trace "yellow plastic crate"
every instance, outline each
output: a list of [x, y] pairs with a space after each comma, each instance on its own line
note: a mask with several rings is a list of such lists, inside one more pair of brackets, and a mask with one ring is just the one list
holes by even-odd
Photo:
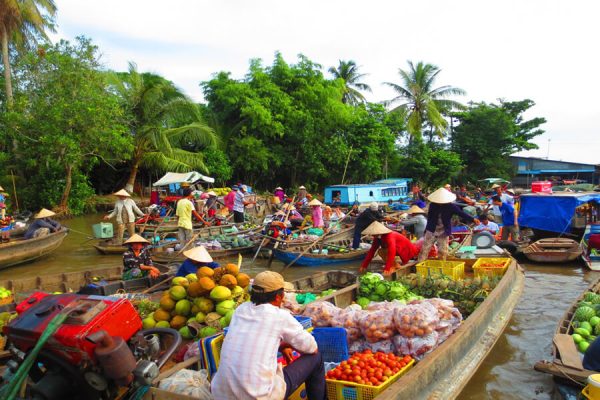
[[455, 280], [464, 278], [464, 271], [465, 263], [458, 261], [429, 260], [426, 260], [416, 265], [417, 274], [426, 277], [432, 275], [437, 275], [441, 274], [449, 276]]
[[476, 277], [484, 277], [503, 276], [511, 262], [511, 258], [479, 258], [473, 265], [474, 273]]
[[415, 360], [413, 359], [397, 373], [392, 376], [385, 382], [378, 386], [371, 386], [345, 381], [326, 379], [327, 388], [327, 396], [328, 400], [372, 400], [380, 393], [387, 388], [413, 367]]

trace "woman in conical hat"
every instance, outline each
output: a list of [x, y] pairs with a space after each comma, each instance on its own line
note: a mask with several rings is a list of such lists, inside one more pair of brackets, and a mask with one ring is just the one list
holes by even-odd
[[425, 211], [417, 205], [412, 205], [406, 212], [410, 214], [410, 218], [399, 221], [405, 228], [410, 226], [414, 226], [414, 233], [417, 239], [419, 239], [423, 237], [425, 233], [425, 229], [427, 224], [427, 219], [425, 215]]
[[307, 204], [312, 208], [312, 215], [313, 227], [320, 228], [324, 226], [323, 216], [322, 203], [316, 198], [312, 200]]
[[187, 259], [182, 263], [178, 269], [176, 276], [185, 276], [189, 274], [196, 274], [198, 269], [205, 266], [209, 267], [213, 269], [219, 267], [219, 264], [214, 262], [211, 256], [204, 246], [198, 246], [187, 250], [182, 253]]
[[479, 224], [479, 220], [466, 213], [453, 202], [457, 199], [455, 194], [442, 187], [432, 193], [427, 197], [430, 202], [424, 240], [419, 256], [418, 261], [422, 261], [426, 259], [433, 244], [437, 241], [438, 249], [438, 257], [445, 259], [448, 251], [448, 239], [451, 234], [451, 220], [453, 215], [457, 215], [469, 223]]
[[115, 204], [113, 211], [109, 215], [104, 216], [104, 220], [108, 220], [116, 216], [117, 230], [115, 244], [122, 244], [124, 235], [125, 227], [127, 227], [129, 236], [133, 236], [135, 233], [135, 216], [143, 217], [144, 213], [140, 210], [131, 196], [126, 190], [122, 189], [113, 194], [118, 198]]
[[24, 236], [25, 239], [30, 239], [35, 237], [44, 236], [52, 232], [56, 232], [62, 228], [61, 224], [51, 218], [55, 213], [43, 207], [34, 217], [35, 221], [29, 225], [28, 229]]
[[394, 269], [398, 269], [399, 265], [396, 261], [396, 257], [400, 257], [402, 264], [405, 264], [418, 255], [419, 251], [405, 236], [384, 226], [381, 222], [375, 221], [370, 224], [362, 233], [364, 235], [369, 235], [374, 237], [373, 243], [365, 259], [361, 265], [360, 272], [365, 272], [369, 264], [373, 258], [377, 250], [381, 248], [380, 254], [385, 261], [384, 275], [388, 275], [392, 273]]
[[152, 278], [158, 278], [161, 272], [155, 267], [154, 267], [148, 247], [150, 243], [140, 235], [134, 234], [122, 244], [128, 246], [128, 250], [123, 255], [123, 266], [124, 266], [122, 278], [124, 280], [129, 280], [144, 277], [148, 275]]

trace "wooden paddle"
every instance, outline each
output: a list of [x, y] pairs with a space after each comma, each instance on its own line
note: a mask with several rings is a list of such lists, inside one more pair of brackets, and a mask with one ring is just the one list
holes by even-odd
[[155, 229], [153, 233], [153, 238], [155, 237], [158, 230], [162, 225], [168, 218], [172, 211], [172, 207], [171, 209], [170, 207], [166, 214], [164, 218], [163, 216], [163, 219]]
[[[291, 212], [291, 207], [293, 206], [296, 196], [292, 196], [292, 200], [289, 204], [283, 223], [284, 223], [284, 226], [288, 220], [289, 216]], [[278, 247], [280, 242], [278, 241], [277, 241], [274, 246], [271, 254], [267, 264], [267, 269], [270, 269], [274, 256], [274, 252]]]
[[571, 367], [576, 369], [583, 370], [582, 362], [574, 342], [571, 336], [567, 334], [556, 334], [553, 339], [553, 341], [557, 348], [560, 354], [562, 362], [565, 366]]

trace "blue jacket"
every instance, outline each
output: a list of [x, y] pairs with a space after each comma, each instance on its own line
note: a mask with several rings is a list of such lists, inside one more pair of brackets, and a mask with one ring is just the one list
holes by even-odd
[[207, 266], [213, 269], [219, 267], [219, 264], [214, 262], [210, 263], [195, 263], [189, 259], [186, 259], [180, 266], [176, 274], [176, 276], [180, 277], [184, 277], [191, 273], [195, 274], [200, 267]]
[[40, 218], [42, 219], [37, 219], [29, 226], [27, 231], [24, 236], [24, 239], [29, 239], [33, 238], [35, 231], [41, 228], [48, 228], [52, 232], [56, 232], [61, 228], [61, 224], [49, 218]]
[[436, 229], [438, 219], [440, 216], [444, 226], [445, 234], [450, 237], [451, 233], [451, 220], [453, 215], [457, 215], [469, 222], [474, 222], [474, 217], [466, 213], [459, 207], [453, 203], [444, 204], [430, 203], [427, 219], [426, 231], [434, 233]]

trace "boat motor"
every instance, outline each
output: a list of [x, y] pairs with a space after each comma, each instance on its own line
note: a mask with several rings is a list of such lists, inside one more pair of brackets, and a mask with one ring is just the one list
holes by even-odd
[[80, 399], [106, 400], [114, 398], [126, 387], [131, 389], [150, 384], [158, 376], [160, 368], [181, 343], [181, 336], [175, 329], [165, 328], [142, 329], [142, 322], [133, 305], [127, 299], [90, 295], [70, 294], [52, 295], [36, 292], [17, 306], [18, 317], [3, 329], [11, 344], [9, 350], [14, 354], [10, 366], [12, 373], [16, 371], [27, 355], [31, 351], [51, 320], [59, 313], [68, 311], [68, 317], [44, 345], [29, 373], [33, 385], [28, 387], [28, 398], [39, 400]]

